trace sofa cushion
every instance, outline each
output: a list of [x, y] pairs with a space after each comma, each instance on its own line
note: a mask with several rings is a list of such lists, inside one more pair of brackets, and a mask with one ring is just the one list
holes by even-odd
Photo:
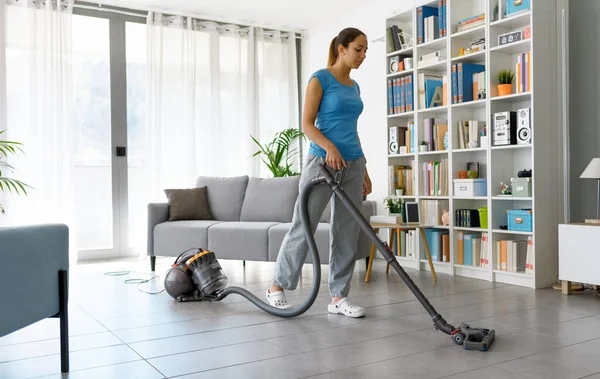
[[211, 220], [212, 216], [208, 204], [206, 187], [197, 187], [199, 188], [177, 189], [165, 189], [164, 191], [167, 197], [169, 205], [169, 221], [186, 220]]
[[295, 204], [299, 191], [298, 187], [299, 183], [299, 176], [293, 176], [291, 177], [269, 178], [262, 178], [250, 177], [247, 185], [244, 201], [242, 206], [240, 220], [243, 221], [261, 221], [284, 222], [291, 222]]
[[196, 220], [192, 221], [181, 221], [165, 222], [157, 224], [154, 228], [154, 255], [161, 256], [177, 256], [184, 251], [190, 248], [208, 248], [208, 228], [213, 225], [220, 223], [219, 221], [209, 220]]
[[268, 256], [268, 229], [278, 224], [273, 222], [226, 222], [217, 224], [209, 228], [208, 232], [209, 250], [214, 251], [218, 259], [222, 258], [227, 259], [235, 259], [255, 261], [266, 261]]
[[[275, 262], [277, 259], [281, 245], [285, 236], [292, 224], [293, 223], [283, 223], [272, 227], [269, 230], [269, 236], [268, 259], [270, 261]], [[315, 235], [315, 240], [321, 264], [329, 264], [329, 253], [330, 245], [329, 240], [330, 224], [326, 223], [319, 223]], [[307, 250], [306, 262], [311, 264], [312, 260], [310, 252]]]
[[248, 176], [226, 177], [215, 177], [199, 176], [196, 182], [197, 187], [207, 186], [207, 194], [209, 206], [214, 220], [225, 221], [239, 221], [242, 206], [248, 181]]

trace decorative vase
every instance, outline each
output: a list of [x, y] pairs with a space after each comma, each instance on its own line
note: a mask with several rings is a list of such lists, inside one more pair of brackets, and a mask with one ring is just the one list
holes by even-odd
[[498, 84], [497, 87], [498, 96], [504, 96], [512, 94], [512, 84]]
[[428, 146], [426, 145], [419, 145], [419, 148], [420, 152], [427, 152], [428, 150]]

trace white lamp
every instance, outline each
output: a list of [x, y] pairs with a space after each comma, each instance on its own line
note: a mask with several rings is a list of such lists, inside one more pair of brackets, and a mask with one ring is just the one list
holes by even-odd
[[597, 202], [596, 206], [597, 210], [596, 220], [600, 220], [600, 158], [593, 158], [584, 171], [580, 176], [580, 178], [586, 178], [597, 179], [598, 184], [597, 185]]

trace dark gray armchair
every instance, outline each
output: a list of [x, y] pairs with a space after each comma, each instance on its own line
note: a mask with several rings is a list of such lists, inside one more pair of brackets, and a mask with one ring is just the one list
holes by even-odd
[[60, 319], [61, 372], [69, 372], [68, 321], [68, 301], [69, 231], [66, 225], [58, 224], [39, 225], [8, 227], [0, 227], [0, 303], [2, 307], [0, 314], [0, 337], [8, 334], [46, 318], [52, 317]]

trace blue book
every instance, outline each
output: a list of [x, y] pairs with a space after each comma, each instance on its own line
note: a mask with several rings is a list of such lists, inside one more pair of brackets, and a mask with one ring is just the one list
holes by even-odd
[[[439, 78], [427, 77], [427, 75], [424, 81], [425, 83], [425, 90], [426, 108], [430, 108], [431, 106], [431, 102], [435, 93], [437, 87], [443, 88], [443, 79]], [[438, 104], [434, 106], [439, 106], [442, 104]]]
[[436, 16], [438, 12], [438, 7], [422, 6], [417, 8], [417, 35], [418, 39], [417, 44], [421, 44], [425, 42], [424, 33], [424, 19], [431, 16]]
[[485, 72], [485, 65], [480, 64], [468, 63], [458, 63], [457, 71], [458, 77], [458, 91], [459, 103], [466, 102], [474, 100], [473, 97], [473, 84], [472, 75], [475, 73]]

